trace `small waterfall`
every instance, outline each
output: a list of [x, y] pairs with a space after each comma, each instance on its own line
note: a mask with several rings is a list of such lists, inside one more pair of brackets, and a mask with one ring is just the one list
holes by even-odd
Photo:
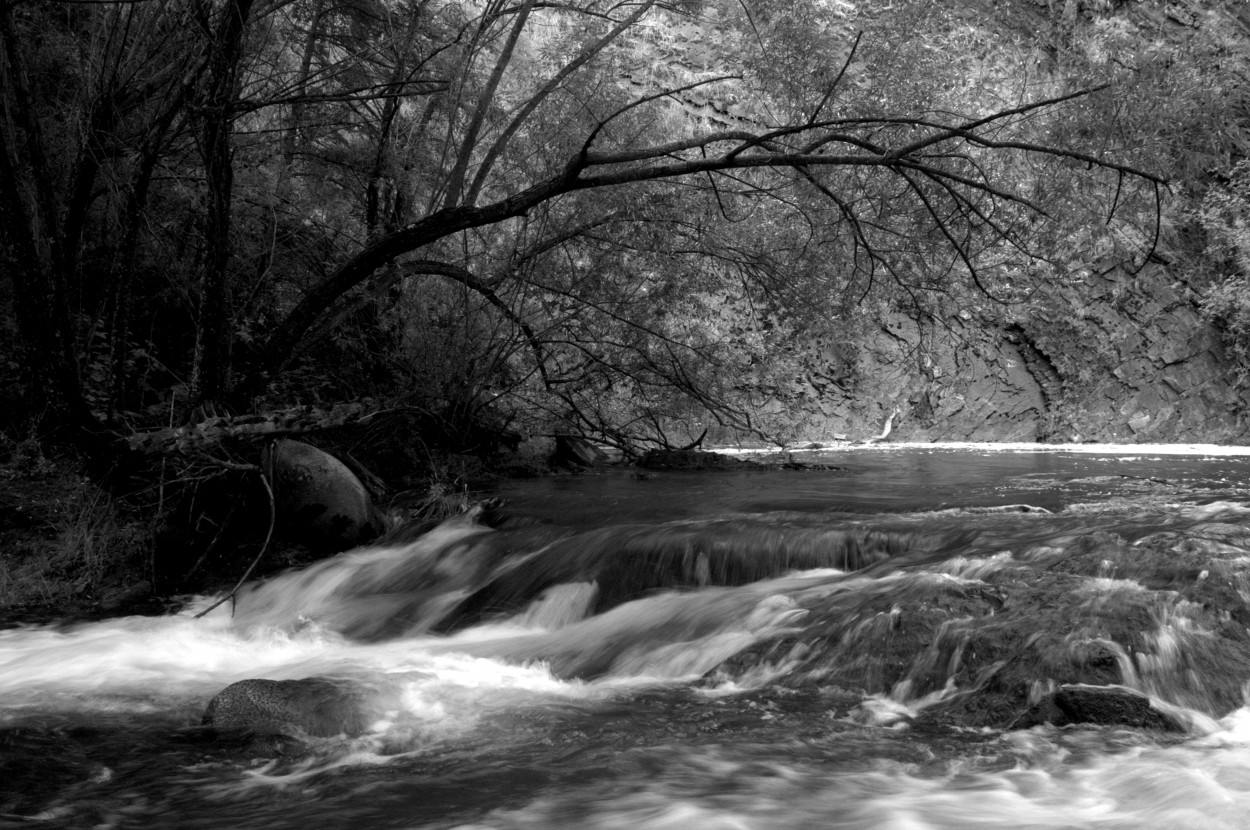
[[864, 690], [866, 722], [888, 723], [920, 716], [971, 725], [1010, 726], [1031, 706], [1066, 685], [1127, 688], [1147, 696], [1176, 723], [1197, 728], [1246, 704], [1245, 683], [1250, 677], [1250, 631], [1237, 620], [1245, 614], [1244, 577], [1250, 565], [1245, 549], [1227, 541], [1238, 534], [1201, 525], [1143, 538], [1134, 544], [1104, 531], [1051, 535], [1046, 545], [979, 555], [957, 554], [938, 562], [912, 558], [887, 575], [850, 574], [796, 596], [797, 607], [807, 612], [799, 629], [777, 634], [732, 657], [712, 673], [722, 681], [763, 676], [797, 688], [831, 685]]
[[474, 516], [454, 518], [409, 544], [355, 551], [246, 589], [239, 597], [234, 621], [242, 630], [269, 627], [292, 630], [310, 623], [358, 640], [376, 641], [434, 631], [444, 633], [515, 616], [530, 607], [528, 625], [564, 625], [664, 590], [691, 591], [706, 587], [746, 585], [794, 571], [824, 568], [854, 570], [941, 545], [944, 539], [904, 530], [826, 526], [752, 519], [614, 526], [576, 532], [530, 527], [497, 530], [479, 524]]
[[[459, 648], [483, 657], [546, 665], [560, 678], [642, 675], [672, 677], [703, 673], [736, 683], [777, 678], [795, 687], [832, 683], [913, 707], [946, 709], [957, 719], [1004, 727], [1043, 690], [1073, 683], [1122, 685], [1187, 709], [1215, 715], [1241, 704], [1241, 689], [1221, 680], [1216, 654], [1227, 660], [1229, 643], [1204, 603], [1186, 599], [1177, 586], [1215, 586], [1210, 574], [1199, 581], [1174, 555], [1182, 535], [1195, 557], [1241, 557], [1240, 535], [1207, 523], [1193, 536], [1174, 529], [1130, 544], [1116, 534], [1062, 527], [1020, 549], [993, 549], [1004, 541], [991, 533], [980, 543], [967, 515], [954, 522], [885, 529], [862, 521], [834, 526], [788, 516], [606, 526], [578, 532], [546, 528], [492, 529], [469, 517], [452, 520], [408, 545], [355, 552], [257, 587], [240, 598], [236, 627], [296, 630], [307, 624], [369, 642], [498, 625], [502, 633]], [[1241, 568], [1223, 568], [1227, 591], [1243, 589]], [[981, 522], [1003, 522], [1002, 511], [983, 511]], [[817, 574], [796, 582], [785, 574]]]
[[457, 593], [469, 591], [503, 554], [495, 543], [495, 531], [477, 523], [473, 515], [450, 519], [409, 544], [392, 546], [385, 545], [353, 551], [251, 586], [240, 593], [233, 614], [236, 626], [244, 631], [268, 628], [291, 630], [312, 624], [362, 640], [379, 640], [427, 628], [447, 612]]
[[[1250, 636], [1231, 622], [1244, 606], [1248, 536], [1238, 524], [1220, 523], [1218, 511], [1202, 508], [1136, 540], [1044, 513], [1000, 510], [930, 517], [923, 523], [849, 521], [833, 524], [791, 514], [572, 529], [538, 526], [492, 529], [472, 515], [451, 520], [411, 543], [353, 552], [251, 588], [240, 597], [232, 625], [240, 631], [298, 631], [308, 626], [359, 641], [375, 642], [476, 630], [482, 635], [433, 646], [518, 664], [542, 664], [560, 678], [707, 676], [704, 683], [779, 683], [797, 688], [834, 684], [898, 706], [974, 725], [1006, 726], [1042, 696], [1067, 684], [1123, 686], [1183, 709], [1216, 716], [1243, 704], [1242, 684], [1250, 677]], [[1027, 522], [1030, 533], [1011, 537], [994, 529], [1011, 522]]]
[[556, 629], [571, 624], [588, 616], [596, 600], [599, 591], [598, 584], [592, 581], [554, 585], [545, 591], [530, 604], [514, 621], [523, 628]]

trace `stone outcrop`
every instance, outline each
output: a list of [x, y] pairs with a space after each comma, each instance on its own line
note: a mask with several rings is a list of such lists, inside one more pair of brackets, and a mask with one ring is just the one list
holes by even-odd
[[1194, 293], [1174, 272], [1163, 266], [1152, 264], [1135, 274], [1122, 266], [1104, 266], [1087, 271], [1080, 292], [1053, 294], [1048, 308], [1040, 309], [1027, 327], [1063, 373], [1068, 393], [1062, 411], [1065, 430], [1055, 437], [1065, 440], [1092, 440], [1126, 442], [1159, 442], [1180, 441], [1235, 442], [1245, 437], [1243, 405], [1235, 385], [1236, 369], [1225, 353], [1219, 332], [1201, 316]]
[[804, 430], [815, 438], [842, 433], [862, 441], [897, 408], [900, 412], [891, 440], [927, 440], [1105, 442], [1183, 442], [1240, 443], [1250, 431], [1236, 383], [1236, 368], [1225, 352], [1219, 331], [1201, 315], [1197, 296], [1171, 268], [1153, 262], [1135, 274], [1122, 265], [1104, 264], [1061, 286], [1041, 286], [1028, 305], [1004, 311], [990, 306], [962, 308], [939, 320], [919, 322], [899, 313], [887, 315], [878, 329], [862, 334], [844, 365], [828, 371], [839, 376], [836, 384], [813, 384], [804, 397], [811, 402]]
[[1062, 378], [1049, 358], [1037, 348], [1032, 339], [1017, 323], [1005, 328], [1004, 335], [1007, 342], [1014, 346], [1022, 361], [1025, 369], [1038, 385], [1046, 411], [1051, 412], [1061, 407], [1064, 399], [1064, 386]]
[[1013, 724], [1012, 728], [1027, 728], [1043, 724], [1062, 726], [1083, 724], [1109, 726], [1121, 726], [1170, 732], [1185, 732], [1185, 725], [1161, 710], [1152, 706], [1149, 697], [1138, 691], [1121, 686], [1096, 686], [1084, 684], [1071, 684], [1062, 686], [1033, 706]]
[[856, 442], [872, 439], [895, 410], [899, 413], [889, 437], [893, 440], [1033, 441], [1045, 436], [1047, 407], [1045, 392], [1027, 367], [1019, 345], [995, 326], [957, 314], [940, 326], [922, 325], [902, 314], [890, 314], [880, 327], [860, 340], [849, 378], [838, 391], [826, 389], [809, 396], [817, 410], [809, 419], [814, 438], [843, 433]]

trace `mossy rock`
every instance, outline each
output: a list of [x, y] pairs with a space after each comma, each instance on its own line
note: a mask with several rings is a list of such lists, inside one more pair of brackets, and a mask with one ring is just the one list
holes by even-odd
[[300, 441], [284, 440], [275, 445], [272, 456], [274, 494], [282, 532], [288, 537], [321, 552], [337, 552], [369, 542], [382, 532], [384, 525], [367, 489], [345, 464], [330, 454]]
[[226, 732], [244, 732], [260, 736], [284, 736], [300, 740], [308, 738], [355, 737], [363, 734], [390, 710], [398, 707], [398, 692], [392, 687], [375, 687], [337, 679], [313, 677], [293, 680], [250, 679], [237, 682], [225, 688], [210, 701], [202, 718], [202, 725]]

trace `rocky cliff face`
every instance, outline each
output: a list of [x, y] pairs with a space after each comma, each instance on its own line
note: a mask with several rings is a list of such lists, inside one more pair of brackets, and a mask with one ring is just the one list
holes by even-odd
[[1152, 264], [1135, 274], [1118, 265], [1089, 269], [1073, 284], [1042, 291], [1026, 311], [1011, 320], [962, 311], [938, 323], [921, 324], [903, 315], [890, 316], [879, 329], [861, 342], [853, 374], [857, 378], [851, 399], [820, 397], [817, 431], [860, 439], [878, 434], [891, 411], [899, 410], [891, 438], [910, 440], [1161, 442], [1242, 443], [1250, 439], [1244, 392], [1238, 388], [1236, 368], [1224, 353], [1219, 334], [1199, 313], [1193, 293], [1169, 268]]
[[[1237, 368], [1224, 352], [1219, 332], [1200, 315], [1192, 291], [1172, 270], [1151, 264], [1135, 275], [1120, 266], [1096, 268], [1087, 273], [1083, 292], [1056, 299], [1035, 314], [1030, 326], [1043, 349], [1049, 348], [1064, 371], [1066, 391], [1056, 414], [1061, 418], [1058, 439], [1134, 442], [1190, 441], [1241, 442], [1248, 439], [1244, 390], [1239, 388]], [[1074, 322], [1061, 326], [1064, 315]]]

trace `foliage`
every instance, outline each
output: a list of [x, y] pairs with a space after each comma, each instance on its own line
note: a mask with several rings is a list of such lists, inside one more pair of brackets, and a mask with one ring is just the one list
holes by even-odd
[[983, 301], [1022, 303], [1039, 280], [1097, 241], [1072, 243], [1096, 218], [1119, 245], [1148, 250], [1156, 176], [1148, 153], [1089, 131], [1106, 100], [1084, 88], [1107, 78], [1053, 71], [1024, 34], [1001, 38], [1002, 22], [916, 0], [887, 12], [866, 3], [789, 0], [760, 9], [727, 0], [484, 4], [444, 0], [179, 0], [167, 3], [3, 3], [2, 148], [4, 255], [12, 276], [11, 312], [28, 366], [21, 383], [30, 416], [73, 422], [89, 435], [188, 421], [207, 411], [362, 398], [419, 410], [451, 435], [481, 428], [588, 431], [629, 446], [681, 442], [710, 424], [726, 434], [782, 435], [788, 412], [818, 403], [828, 375], [849, 389], [845, 363], [820, 343], [849, 343], [870, 320], [862, 309], [902, 310], [919, 318]]
[[1227, 184], [1210, 190], [1201, 205], [1198, 217], [1210, 240], [1209, 249], [1218, 273], [1203, 302], [1203, 311], [1222, 326], [1227, 346], [1238, 360], [1243, 375], [1250, 370], [1250, 162], [1243, 161], [1235, 167]]
[[39, 441], [29, 438], [15, 444], [0, 472], [0, 538], [5, 552], [0, 561], [0, 608], [10, 612], [42, 605], [54, 605], [63, 611], [70, 606], [84, 607], [114, 597], [129, 586], [126, 575], [148, 576], [155, 541], [144, 519], [83, 477], [72, 465], [49, 459]]

